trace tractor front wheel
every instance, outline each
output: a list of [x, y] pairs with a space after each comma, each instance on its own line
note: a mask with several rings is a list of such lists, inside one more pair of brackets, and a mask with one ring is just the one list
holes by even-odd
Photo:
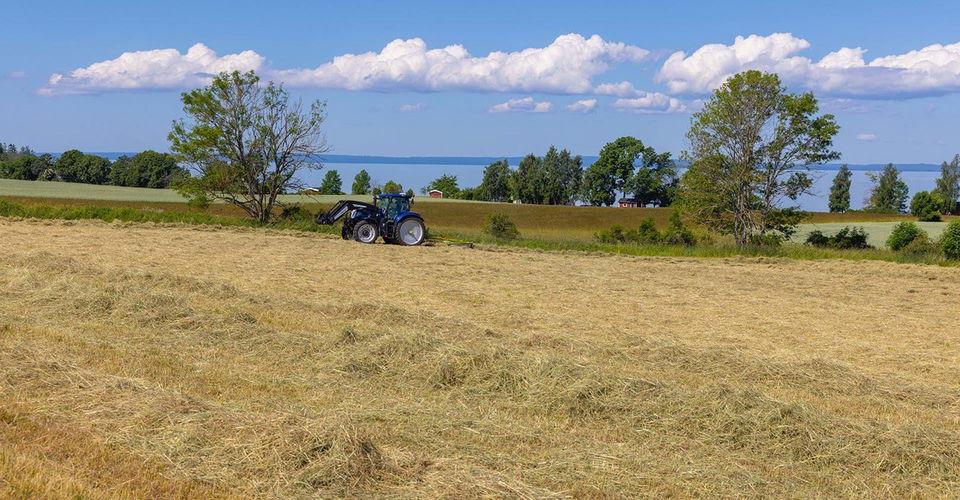
[[397, 237], [396, 241], [400, 244], [409, 246], [418, 245], [424, 241], [426, 234], [425, 227], [422, 220], [414, 217], [409, 217], [400, 222], [397, 232]]
[[353, 233], [354, 239], [356, 241], [367, 244], [371, 244], [375, 242], [378, 236], [377, 226], [369, 221], [361, 221], [355, 225]]

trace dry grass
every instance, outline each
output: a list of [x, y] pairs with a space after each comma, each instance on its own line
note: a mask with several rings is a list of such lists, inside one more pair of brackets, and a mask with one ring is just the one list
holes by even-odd
[[956, 306], [960, 297], [960, 270], [876, 262], [642, 258], [490, 248], [364, 246], [316, 234], [80, 222], [0, 220], [0, 496], [438, 496], [442, 497], [657, 496], [957, 496], [960, 492], [960, 354]]
[[[487, 222], [488, 215], [496, 213], [506, 213], [517, 225], [523, 237], [553, 242], [592, 242], [596, 231], [616, 224], [626, 227], [637, 227], [643, 220], [652, 219], [661, 230], [667, 227], [671, 208], [652, 208], [622, 209], [614, 207], [581, 207], [530, 205], [499, 203], [473, 203], [438, 201], [416, 204], [414, 209], [422, 213], [432, 230], [474, 238], [482, 236], [482, 229]], [[21, 204], [41, 204], [59, 206], [84, 206], [93, 205], [163, 211], [195, 211], [184, 203], [164, 202], [102, 200], [2, 196], [2, 198]], [[892, 214], [850, 213], [843, 214], [813, 213], [808, 223], [850, 223], [916, 220], [913, 216]], [[245, 217], [244, 213], [236, 207], [224, 204], [214, 204], [204, 211], [217, 216]], [[304, 206], [313, 213], [329, 209], [330, 205], [308, 203]]]

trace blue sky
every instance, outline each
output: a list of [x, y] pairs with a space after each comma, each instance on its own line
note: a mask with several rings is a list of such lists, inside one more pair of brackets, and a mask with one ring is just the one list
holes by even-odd
[[843, 127], [835, 143], [848, 163], [939, 162], [960, 151], [960, 36], [955, 27], [960, 11], [958, 2], [471, 2], [280, 2], [212, 1], [174, 2], [6, 2], [2, 8], [8, 21], [0, 33], [0, 141], [31, 145], [38, 150], [134, 151], [149, 148], [165, 150], [170, 121], [180, 116], [179, 91], [202, 84], [207, 73], [225, 67], [253, 67], [267, 77], [285, 81], [295, 95], [329, 101], [328, 140], [336, 153], [398, 155], [514, 155], [544, 151], [551, 143], [582, 154], [595, 154], [606, 141], [630, 134], [659, 149], [680, 153], [691, 112], [728, 73], [752, 67], [779, 72], [792, 91], [813, 90]]

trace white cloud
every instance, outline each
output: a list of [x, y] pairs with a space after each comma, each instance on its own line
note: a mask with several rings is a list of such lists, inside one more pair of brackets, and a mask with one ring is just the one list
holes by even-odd
[[266, 78], [282, 81], [290, 86], [375, 91], [436, 91], [451, 90], [493, 92], [535, 92], [569, 94], [587, 94], [591, 92], [593, 77], [606, 71], [615, 63], [644, 60], [651, 53], [644, 49], [622, 43], [606, 41], [596, 34], [588, 38], [573, 33], [560, 36], [547, 46], [510, 52], [494, 51], [482, 57], [474, 57], [460, 44], [429, 50], [424, 40], [417, 38], [393, 40], [378, 52], [340, 55], [313, 69], [270, 69], [265, 67], [265, 58], [252, 51], [219, 57], [203, 44], [195, 44], [185, 55], [174, 49], [127, 52], [115, 59], [100, 62], [62, 74], [54, 74], [43, 92], [53, 94], [92, 92], [111, 90], [181, 88], [205, 84], [209, 74], [234, 70], [259, 70]]
[[548, 102], [537, 102], [531, 97], [524, 97], [526, 98], [512, 99], [507, 102], [495, 105], [488, 109], [488, 113], [519, 112], [542, 113], [551, 111], [552, 107], [552, 103]]
[[398, 110], [402, 112], [413, 112], [422, 110], [427, 108], [426, 103], [420, 102], [415, 104], [406, 104], [399, 107]]
[[48, 86], [39, 91], [44, 94], [65, 94], [90, 93], [111, 90], [153, 89], [171, 89], [203, 85], [209, 82], [210, 76], [225, 71], [260, 70], [266, 59], [251, 50], [220, 56], [202, 43], [196, 43], [184, 55], [175, 49], [165, 49], [131, 52], [126, 52], [114, 59], [100, 62], [62, 74], [55, 73], [49, 79]]
[[548, 47], [530, 48], [514, 52], [492, 52], [483, 57], [474, 57], [460, 44], [429, 50], [423, 39], [393, 40], [379, 52], [341, 55], [314, 69], [297, 69], [278, 71], [277, 76], [290, 85], [310, 87], [384, 91], [406, 90], [425, 91], [452, 90], [510, 92], [588, 93], [592, 87], [591, 78], [608, 70], [613, 62], [640, 61], [650, 55], [648, 50], [620, 43], [608, 42], [596, 34], [587, 39], [577, 33], [558, 36]]
[[579, 100], [567, 106], [566, 105], [566, 109], [571, 112], [579, 113], [584, 114], [589, 113], [595, 109], [598, 101], [594, 98], [595, 99], [589, 99]]
[[655, 77], [657, 81], [665, 83], [672, 94], [703, 94], [717, 88], [731, 75], [749, 69], [756, 69], [778, 73], [787, 84], [836, 96], [872, 98], [906, 98], [950, 93], [960, 91], [960, 43], [949, 45], [932, 45], [903, 54], [880, 57], [867, 62], [864, 58], [867, 51], [862, 48], [841, 48], [816, 61], [796, 54], [810, 47], [810, 42], [788, 33], [775, 33], [768, 36], [751, 35], [747, 37], [738, 36], [732, 45], [714, 44], [704, 45], [689, 55], [684, 52], [676, 52], [667, 59]]
[[862, 133], [855, 136], [859, 140], [868, 141], [872, 141], [876, 139], [878, 137], [874, 134], [870, 133]]
[[688, 107], [682, 103], [679, 99], [659, 93], [644, 93], [641, 97], [633, 98], [621, 98], [616, 100], [614, 104], [614, 108], [622, 112], [629, 112], [647, 114], [685, 113], [691, 111]]

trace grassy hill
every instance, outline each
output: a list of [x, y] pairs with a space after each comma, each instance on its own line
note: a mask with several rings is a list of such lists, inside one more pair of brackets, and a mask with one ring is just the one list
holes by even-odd
[[953, 497], [960, 494], [960, 425], [956, 419], [960, 356], [955, 308], [960, 296], [960, 269], [886, 263], [755, 258], [707, 259], [643, 258], [511, 249], [362, 245], [312, 233], [65, 221], [0, 221], [0, 496], [25, 497], [557, 497], [564, 496]]

